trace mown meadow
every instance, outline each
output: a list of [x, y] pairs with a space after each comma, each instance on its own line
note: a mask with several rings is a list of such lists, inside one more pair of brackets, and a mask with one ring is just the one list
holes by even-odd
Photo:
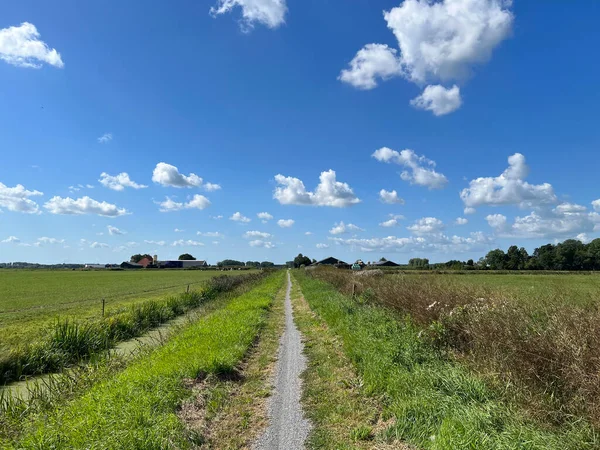
[[242, 272], [227, 272], [187, 270], [23, 270], [1, 269], [0, 275], [0, 355], [25, 342], [31, 342], [47, 332], [47, 328], [52, 327], [57, 319], [96, 319], [102, 316], [102, 299], [105, 298], [105, 315], [111, 315], [131, 305], [184, 292], [189, 284], [191, 290], [195, 289], [208, 279], [218, 275], [238, 275]]
[[[36, 300], [30, 299], [24, 303], [37, 304], [25, 310], [33, 314], [24, 322], [18, 319], [10, 321], [10, 317], [19, 315], [18, 310], [8, 309], [20, 304], [18, 300], [5, 294], [2, 313], [6, 313], [5, 323], [0, 330], [0, 337], [7, 337], [2, 343], [0, 351], [0, 385], [29, 376], [55, 372], [111, 348], [118, 342], [140, 336], [147, 331], [189, 311], [219, 294], [232, 289], [240, 283], [260, 276], [258, 272], [248, 273], [238, 276], [215, 276], [222, 272], [179, 271], [51, 272], [24, 271], [24, 274], [12, 271], [17, 280], [28, 281], [27, 287], [17, 287], [15, 279], [11, 279], [9, 293], [35, 296]], [[89, 302], [84, 299], [80, 302], [74, 299], [82, 296], [86, 285], [90, 285], [90, 294], [84, 294], [95, 301], [94, 294], [110, 293], [110, 297], [104, 297], [109, 304], [103, 317], [101, 304], [95, 304], [92, 312]], [[58, 296], [56, 289], [61, 283], [65, 283], [65, 297]], [[154, 294], [148, 298], [138, 297], [142, 292]], [[126, 297], [137, 288], [136, 298]], [[48, 299], [45, 304], [38, 299], [46, 294]], [[118, 288], [126, 298], [118, 298]], [[166, 296], [165, 291], [179, 292]], [[73, 315], [73, 309], [80, 313]]]

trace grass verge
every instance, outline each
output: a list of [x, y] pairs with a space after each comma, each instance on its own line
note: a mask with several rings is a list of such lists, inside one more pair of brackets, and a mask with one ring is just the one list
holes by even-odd
[[[600, 308], [598, 301], [600, 276], [508, 276], [382, 275], [380, 270], [357, 272], [319, 269], [309, 271], [312, 277], [331, 283], [342, 293], [357, 294], [375, 304], [379, 304], [401, 315], [406, 315], [428, 335], [439, 350], [453, 357], [520, 404], [532, 418], [549, 426], [568, 424], [580, 417], [600, 430]], [[507, 284], [514, 280], [514, 289], [501, 289], [501, 282], [494, 288], [484, 279], [493, 277]], [[584, 297], [577, 287], [578, 280], [587, 280], [590, 295]], [[545, 279], [544, 287], [534, 283], [533, 279]], [[528, 289], [523, 289], [530, 278], [531, 284]], [[479, 284], [472, 280], [482, 280]]]
[[250, 448], [268, 424], [267, 398], [271, 395], [273, 378], [280, 338], [285, 326], [284, 300], [286, 291], [284, 286], [277, 295], [259, 337], [247, 357], [238, 368], [238, 376], [231, 379], [213, 376], [209, 377], [201, 384], [194, 388], [194, 395], [183, 405], [181, 417], [189, 428], [205, 437], [205, 447], [219, 449], [239, 449]]
[[95, 385], [81, 397], [52, 411], [29, 418], [19, 439], [14, 442], [0, 442], [3, 448], [25, 448], [164, 449], [169, 448], [186, 449], [205, 441], [202, 435], [187, 430], [177, 414], [178, 407], [191, 394], [190, 381], [204, 379], [209, 374], [224, 376], [231, 374], [255, 339], [264, 322], [269, 308], [283, 281], [283, 271], [269, 277], [256, 288], [227, 302], [225, 306], [201, 318], [170, 339], [165, 345], [138, 359], [120, 373]]
[[400, 319], [386, 309], [353, 299], [340, 293], [330, 284], [309, 277], [299, 270], [295, 275], [310, 306], [340, 338], [345, 352], [354, 365], [363, 382], [362, 392], [371, 397], [379, 398], [382, 406], [382, 419], [391, 423], [380, 435], [385, 440], [399, 439], [427, 449], [545, 449], [578, 450], [597, 448], [599, 444], [593, 430], [582, 421], [565, 425], [558, 429], [545, 429], [535, 423], [525, 420], [520, 412], [512, 405], [503, 401], [499, 394], [459, 365], [448, 360], [426, 339], [410, 318]]
[[13, 350], [6, 355], [0, 357], [0, 385], [29, 376], [55, 372], [105, 350], [112, 348], [117, 342], [137, 337], [149, 330], [158, 326], [199, 306], [203, 303], [216, 297], [219, 293], [228, 291], [245, 282], [261, 278], [259, 274], [234, 277], [217, 277], [209, 279], [200, 290], [169, 297], [161, 301], [152, 300], [132, 306], [128, 310], [101, 320], [80, 322], [74, 321], [58, 321], [46, 336], [34, 343], [25, 345]]
[[307, 304], [296, 281], [292, 289], [292, 301], [296, 323], [303, 336], [308, 363], [307, 368], [303, 375], [303, 407], [314, 426], [309, 441], [310, 448], [329, 449], [382, 449], [386, 448], [405, 449], [411, 448], [400, 442], [384, 442], [376, 436], [387, 424], [382, 418], [381, 409], [376, 397], [364, 396], [362, 377], [357, 374], [350, 360], [344, 353], [341, 340]]

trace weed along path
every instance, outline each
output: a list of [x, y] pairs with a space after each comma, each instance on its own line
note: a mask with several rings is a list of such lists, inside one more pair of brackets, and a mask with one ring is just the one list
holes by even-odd
[[302, 449], [310, 431], [311, 425], [304, 415], [300, 401], [302, 393], [301, 376], [306, 367], [306, 359], [303, 353], [303, 344], [301, 340], [301, 335], [294, 321], [290, 295], [291, 289], [291, 281], [289, 271], [287, 277], [287, 288], [285, 302], [285, 330], [281, 338], [274, 382], [274, 391], [269, 403], [269, 425], [264, 434], [258, 439], [253, 448], [257, 450], [269, 450], [284, 449], [289, 450]]

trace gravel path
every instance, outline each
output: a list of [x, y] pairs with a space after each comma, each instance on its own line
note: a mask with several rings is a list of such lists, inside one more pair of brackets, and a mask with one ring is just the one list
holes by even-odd
[[284, 449], [288, 450], [303, 449], [305, 441], [310, 431], [310, 423], [304, 416], [300, 402], [302, 389], [300, 376], [306, 366], [306, 359], [303, 353], [303, 345], [301, 341], [301, 336], [294, 322], [290, 296], [291, 284], [290, 276], [288, 272], [287, 292], [285, 302], [285, 313], [286, 319], [285, 330], [281, 338], [280, 343], [277, 366], [275, 372], [274, 393], [269, 402], [269, 425], [266, 431], [258, 440], [253, 448], [257, 450], [267, 450]]

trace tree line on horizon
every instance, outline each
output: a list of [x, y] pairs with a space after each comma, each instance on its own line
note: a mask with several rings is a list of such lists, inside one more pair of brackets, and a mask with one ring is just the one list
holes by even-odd
[[486, 270], [543, 270], [566, 271], [585, 271], [600, 270], [600, 237], [586, 244], [576, 239], [569, 239], [557, 244], [546, 244], [535, 249], [530, 255], [524, 247], [510, 246], [506, 252], [500, 248], [492, 250], [476, 262], [471, 259], [467, 261], [453, 260], [441, 263], [430, 264], [428, 258], [414, 258], [409, 261], [408, 267], [415, 269]]

